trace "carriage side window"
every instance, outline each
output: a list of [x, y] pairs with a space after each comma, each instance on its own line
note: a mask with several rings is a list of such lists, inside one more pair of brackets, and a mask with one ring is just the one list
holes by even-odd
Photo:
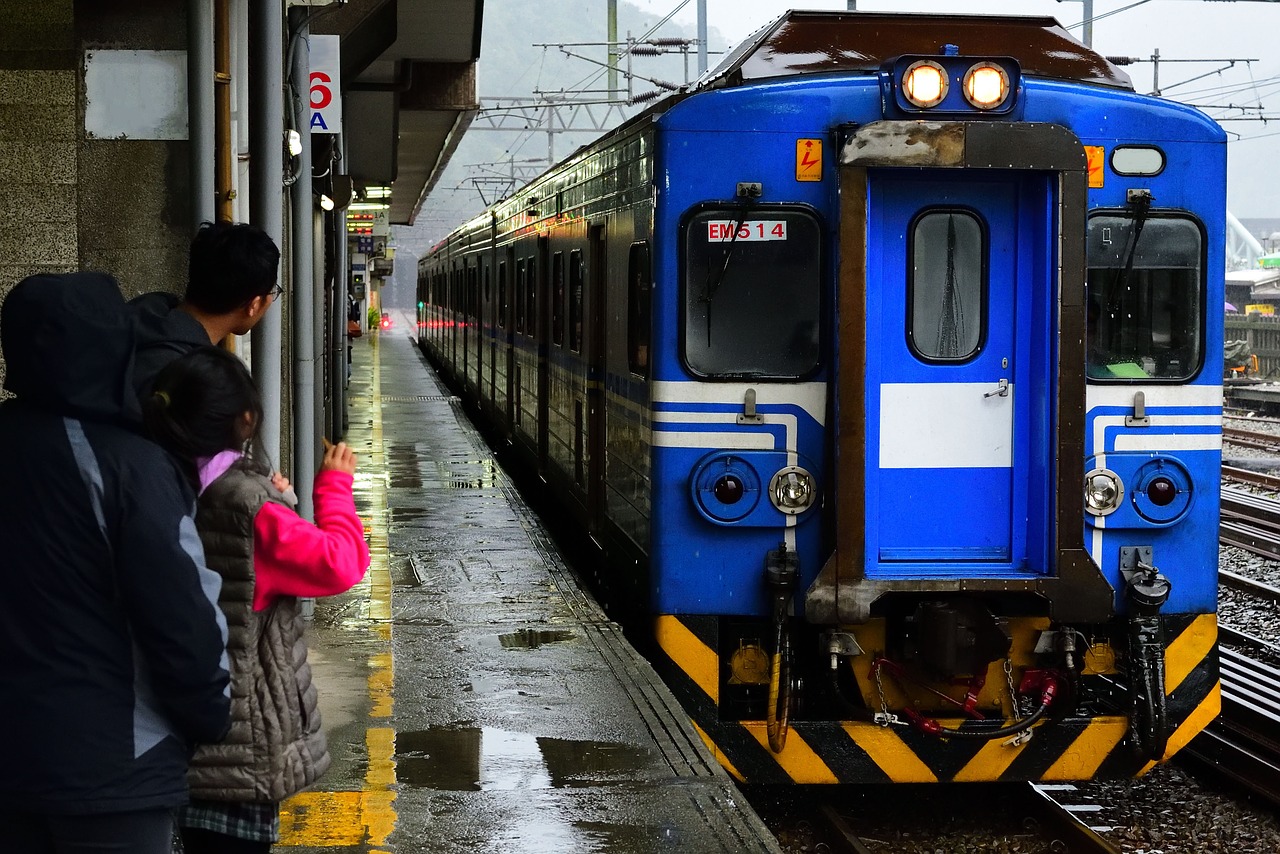
[[539, 285], [539, 266], [536, 258], [530, 257], [527, 261], [526, 306], [526, 318], [527, 334], [531, 337], [537, 337], [539, 333], [539, 319], [537, 305], [537, 297]]
[[474, 264], [467, 267], [467, 315], [474, 317], [478, 312], [478, 269]]
[[552, 307], [552, 341], [557, 346], [564, 346], [564, 310], [565, 288], [563, 256], [563, 252], [555, 252], [552, 259]]
[[1086, 370], [1090, 380], [1183, 381], [1197, 374], [1203, 361], [1203, 307], [1204, 293], [1203, 238], [1199, 225], [1189, 217], [1157, 215], [1141, 211], [1097, 214], [1089, 219], [1087, 238], [1088, 265], [1086, 317]]
[[569, 275], [569, 330], [570, 350], [575, 353], [580, 353], [582, 349], [583, 301], [584, 272], [583, 255], [582, 250], [575, 250], [570, 253]]
[[629, 370], [633, 374], [647, 378], [649, 374], [650, 330], [650, 309], [652, 282], [649, 246], [647, 242], [637, 242], [630, 247], [628, 263], [628, 293], [627, 346]]
[[960, 210], [931, 210], [917, 217], [911, 227], [910, 246], [908, 342], [914, 353], [927, 361], [959, 362], [970, 359], [977, 353], [982, 341], [986, 287], [985, 242], [983, 224], [972, 212]]
[[818, 366], [822, 244], [818, 220], [804, 209], [756, 206], [701, 210], [685, 222], [683, 239], [683, 339], [685, 363], [692, 372], [702, 376], [795, 378], [809, 374]]
[[497, 324], [499, 328], [505, 328], [507, 321], [508, 299], [508, 289], [507, 262], [504, 260], [499, 262], [498, 269], [498, 315]]
[[516, 311], [515, 324], [515, 332], [524, 334], [526, 327], [526, 314], [525, 291], [527, 286], [526, 277], [526, 263], [524, 259], [519, 259], [516, 263], [515, 306]]

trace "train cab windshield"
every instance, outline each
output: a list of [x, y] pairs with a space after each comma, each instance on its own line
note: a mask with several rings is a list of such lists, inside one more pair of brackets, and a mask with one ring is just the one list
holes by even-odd
[[757, 207], [702, 210], [686, 221], [684, 239], [684, 353], [686, 365], [697, 375], [712, 377], [798, 378], [808, 375], [818, 366], [821, 252], [821, 232], [816, 218], [806, 210]]
[[1185, 381], [1197, 373], [1203, 361], [1203, 235], [1197, 223], [1188, 217], [1147, 214], [1143, 212], [1102, 213], [1089, 218], [1087, 242], [1088, 262], [1087, 342], [1086, 357], [1088, 378], [1103, 381]]

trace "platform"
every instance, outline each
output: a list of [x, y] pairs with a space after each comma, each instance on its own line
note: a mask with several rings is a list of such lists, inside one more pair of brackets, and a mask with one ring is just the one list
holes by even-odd
[[334, 765], [318, 785], [284, 804], [279, 850], [309, 852], [521, 852], [778, 852], [777, 844], [706, 748], [668, 690], [565, 567], [554, 546], [453, 398], [445, 391], [411, 342], [407, 316], [396, 315], [396, 328], [356, 340], [350, 394], [348, 440], [360, 454], [355, 496], [371, 542], [373, 564], [367, 579], [347, 594], [318, 601], [309, 643]]

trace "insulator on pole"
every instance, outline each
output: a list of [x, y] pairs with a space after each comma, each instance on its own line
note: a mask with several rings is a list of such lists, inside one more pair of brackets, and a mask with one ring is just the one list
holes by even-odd
[[661, 80], [653, 80], [654, 85], [669, 91], [675, 91], [679, 89], [681, 85]]
[[658, 38], [646, 40], [648, 44], [656, 46], [684, 46], [689, 44], [689, 40], [683, 38], [669, 37], [662, 37]]
[[659, 48], [650, 46], [640, 45], [635, 45], [630, 52], [633, 56], [659, 56], [664, 54]]
[[660, 90], [651, 90], [649, 91], [637, 94], [630, 98], [628, 102], [631, 105], [648, 102], [660, 97], [666, 93]]

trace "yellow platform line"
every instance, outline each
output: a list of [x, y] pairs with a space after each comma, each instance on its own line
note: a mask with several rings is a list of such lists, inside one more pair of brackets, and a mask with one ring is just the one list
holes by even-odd
[[369, 854], [388, 854], [381, 849], [396, 827], [397, 815], [394, 807], [396, 778], [394, 729], [389, 724], [394, 708], [394, 664], [392, 652], [391, 588], [386, 467], [380, 399], [380, 366], [378, 336], [373, 336], [371, 431], [371, 447], [367, 459], [361, 460], [357, 475], [372, 501], [365, 511], [371, 562], [364, 584], [368, 585], [367, 611], [371, 633], [379, 640], [380, 651], [368, 657], [369, 724], [366, 733], [367, 769], [363, 788], [358, 791], [327, 791], [314, 789], [292, 797], [282, 805], [280, 847], [341, 848], [369, 844]]

